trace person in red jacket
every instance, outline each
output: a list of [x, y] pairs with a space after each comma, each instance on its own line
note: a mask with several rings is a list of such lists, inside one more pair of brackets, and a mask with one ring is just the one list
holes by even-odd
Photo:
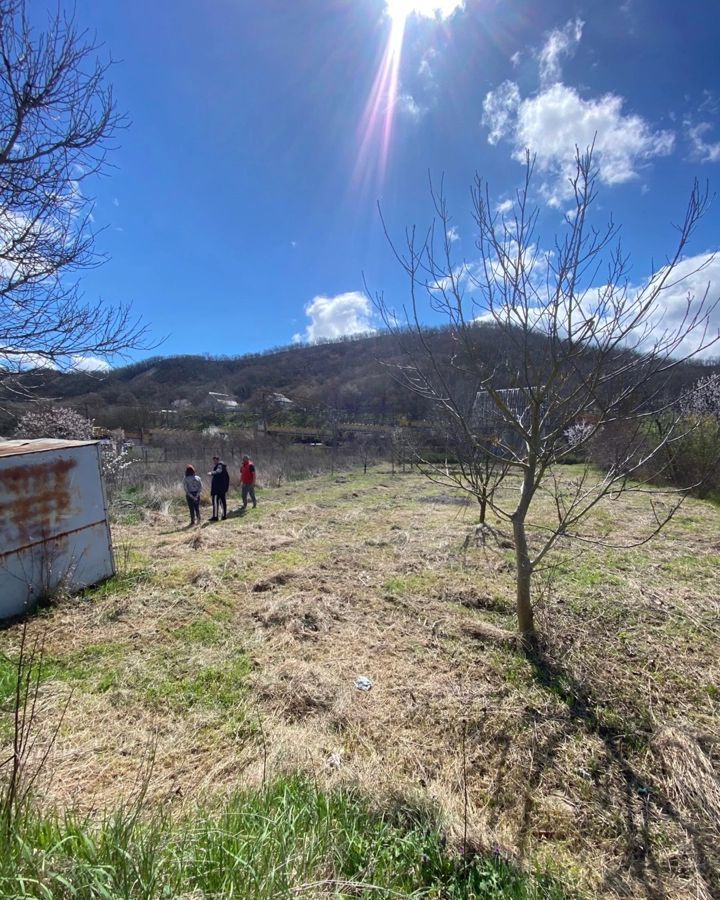
[[241, 484], [242, 510], [247, 509], [248, 495], [252, 501], [253, 509], [257, 506], [255, 491], [256, 473], [253, 461], [246, 455], [244, 455], [240, 472], [241, 478]]

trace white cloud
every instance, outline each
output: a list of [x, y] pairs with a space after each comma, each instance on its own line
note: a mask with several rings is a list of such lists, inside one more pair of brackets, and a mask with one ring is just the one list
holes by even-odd
[[0, 348], [0, 366], [15, 372], [19, 372], [39, 368], [59, 371], [102, 372], [108, 372], [112, 368], [109, 363], [100, 358], [87, 355], [77, 355], [55, 359], [49, 359], [41, 352], [24, 350], [12, 347]]
[[447, 231], [447, 238], [450, 243], [453, 243], [459, 240], [460, 238], [459, 232], [456, 226], [450, 226]]
[[27, 352], [15, 347], [0, 347], [0, 367], [13, 372], [19, 372], [34, 369], [46, 369], [57, 370], [58, 367], [55, 362], [46, 358], [43, 354], [35, 352]]
[[71, 358], [71, 366], [73, 370], [83, 372], [91, 372], [95, 373], [104, 372], [109, 372], [112, 368], [107, 361], [97, 357], [77, 355]]
[[512, 63], [513, 67], [517, 67], [520, 63], [521, 59], [521, 51], [516, 51], [510, 58], [510, 62]]
[[[667, 285], [658, 296], [655, 311], [652, 316], [653, 328], [651, 339], [666, 331], [672, 334], [682, 327], [689, 308], [691, 317], [704, 299], [709, 316], [706, 334], [701, 327], [684, 338], [675, 355], [686, 355], [695, 352], [701, 344], [718, 337], [720, 333], [720, 283], [720, 255], [705, 253], [682, 259], [672, 272]], [[699, 351], [699, 358], [713, 358], [720, 355], [720, 342]], [[664, 270], [660, 270], [655, 276], [655, 280], [662, 277]]]
[[674, 144], [674, 135], [668, 131], [653, 131], [639, 115], [623, 115], [621, 97], [611, 94], [588, 100], [581, 98], [575, 89], [561, 84], [556, 84], [535, 97], [521, 102], [515, 126], [513, 157], [520, 162], [525, 162], [525, 148], [535, 154], [537, 169], [551, 177], [544, 187], [547, 198], [554, 206], [572, 195], [569, 179], [575, 168], [575, 146], [583, 150], [594, 143], [594, 158], [600, 181], [608, 185], [626, 182], [637, 177], [639, 164], [651, 158], [671, 154]]
[[120, 205], [119, 199], [116, 197], [114, 197], [112, 201], [112, 202], [115, 207], [119, 207]]
[[[650, 351], [655, 345], [672, 347], [674, 357], [717, 358], [720, 354], [720, 268], [720, 254], [704, 253], [680, 260], [667, 279], [667, 284], [657, 293], [651, 309], [641, 314], [643, 325], [627, 333], [623, 343], [640, 351]], [[622, 303], [625, 310], [618, 324], [602, 305], [607, 286], [588, 287], [583, 293], [578, 294], [573, 316], [576, 333], [583, 332], [584, 323], [592, 323], [593, 332], [600, 341], [619, 336], [647, 301], [653, 289], [668, 272], [661, 268], [653, 277], [640, 284], [627, 286], [621, 295], [620, 288], [614, 292], [617, 301]], [[524, 327], [525, 317], [530, 328], [545, 332], [551, 324], [558, 325], [552, 314], [552, 299], [546, 294], [545, 277], [548, 255], [530, 247], [532, 258], [526, 263], [539, 303], [528, 308], [499, 305], [493, 313], [483, 312], [476, 317], [477, 322], [493, 322], [500, 318]], [[501, 267], [494, 265], [488, 270], [502, 280]], [[562, 319], [568, 310], [561, 310], [561, 330], [567, 328]], [[693, 317], [697, 317], [697, 324], [691, 328]]]
[[496, 207], [496, 211], [502, 215], [505, 215], [512, 211], [514, 204], [511, 199], [506, 199], [506, 200], [499, 202]]
[[687, 132], [693, 148], [693, 155], [702, 162], [720, 162], [720, 141], [714, 142], [707, 142], [704, 137], [712, 127], [710, 123], [706, 122], [702, 122], [694, 126], [689, 127]]
[[585, 149], [594, 144], [594, 159], [600, 181], [608, 185], [626, 182], [636, 178], [641, 165], [653, 158], [671, 154], [676, 136], [671, 131], [655, 130], [640, 116], [623, 112], [623, 97], [610, 93], [585, 100], [575, 88], [559, 82], [559, 57], [572, 51], [582, 36], [582, 21], [574, 20], [563, 29], [552, 32], [538, 56], [542, 88], [537, 94], [523, 98], [518, 85], [512, 81], [506, 81], [487, 94], [484, 101], [482, 122], [488, 129], [488, 142], [494, 145], [505, 139], [512, 145], [512, 157], [523, 164], [528, 149], [534, 157], [537, 170], [545, 177], [541, 191], [550, 205], [559, 206], [573, 194], [569, 180], [575, 170], [575, 148]]
[[[374, 331], [371, 320], [372, 312], [370, 301], [364, 293], [357, 291], [351, 291], [331, 297], [317, 296], [305, 307], [305, 312], [311, 321], [305, 330], [304, 341], [313, 342], [323, 339], [335, 339], [343, 336]], [[293, 338], [294, 343], [301, 338], [297, 333]]]
[[573, 53], [581, 38], [584, 22], [578, 18], [567, 22], [563, 29], [555, 29], [548, 36], [546, 42], [538, 54], [540, 79], [543, 86], [559, 81], [561, 77], [560, 58]]

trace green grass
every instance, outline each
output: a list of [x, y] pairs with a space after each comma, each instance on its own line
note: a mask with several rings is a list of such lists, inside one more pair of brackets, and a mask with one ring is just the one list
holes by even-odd
[[85, 646], [80, 650], [61, 656], [47, 656], [42, 660], [41, 676], [42, 680], [53, 679], [67, 682], [91, 692], [96, 691], [102, 693], [114, 687], [119, 681], [123, 660], [127, 651], [127, 645], [111, 642], [104, 642]]
[[85, 600], [97, 601], [106, 599], [113, 596], [126, 596], [132, 593], [139, 585], [150, 581], [152, 577], [148, 569], [144, 568], [136, 568], [127, 572], [119, 573], [91, 588], [87, 588], [80, 593]]
[[123, 809], [98, 822], [72, 814], [61, 817], [29, 809], [15, 821], [10, 837], [0, 848], [0, 896], [20, 898], [57, 898], [64, 897], [147, 900], [180, 897], [233, 897], [257, 900], [295, 896], [317, 896], [390, 898], [395, 897], [495, 900], [556, 900], [568, 896], [550, 875], [523, 873], [497, 854], [462, 857], [449, 851], [431, 812], [406, 806], [383, 812], [373, 811], [365, 800], [353, 791], [326, 793], [307, 781], [294, 778], [279, 780], [261, 791], [238, 792], [217, 812], [200, 809], [181, 818], [164, 811], [145, 818], [138, 809]]
[[0, 654], [0, 705], [2, 705], [14, 695], [15, 691], [17, 675], [17, 664], [3, 654]]
[[220, 642], [223, 636], [223, 630], [220, 624], [215, 620], [208, 618], [202, 618], [180, 627], [173, 631], [173, 637], [182, 642], [188, 644], [195, 644], [203, 646], [212, 646]]
[[13, 705], [11, 701], [15, 693], [17, 676], [17, 664], [3, 654], [0, 654], [0, 743], [5, 743], [11, 739], [13, 728], [11, 711]]
[[385, 581], [383, 585], [384, 590], [388, 593], [403, 596], [428, 593], [436, 589], [438, 585], [443, 583], [442, 572], [423, 572], [395, 576]]
[[200, 666], [198, 662], [181, 656], [165, 653], [160, 659], [158, 667], [149, 670], [144, 690], [145, 699], [150, 705], [171, 708], [182, 714], [195, 707], [222, 713], [225, 723], [235, 728], [246, 723], [246, 697], [248, 676], [250, 671], [250, 661], [244, 653], [236, 653], [220, 664]]

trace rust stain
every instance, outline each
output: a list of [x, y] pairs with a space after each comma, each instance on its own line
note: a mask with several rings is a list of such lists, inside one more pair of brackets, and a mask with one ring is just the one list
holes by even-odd
[[13, 466], [0, 471], [0, 483], [6, 496], [0, 523], [0, 541], [2, 545], [20, 547], [36, 542], [40, 537], [51, 537], [61, 519], [72, 512], [74, 499], [69, 474], [77, 465], [77, 461], [72, 459], [57, 459], [45, 464], [31, 464]]

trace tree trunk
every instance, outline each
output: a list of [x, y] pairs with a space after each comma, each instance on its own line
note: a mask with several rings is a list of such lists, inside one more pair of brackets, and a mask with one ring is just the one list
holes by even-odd
[[480, 507], [479, 524], [484, 525], [486, 520], [487, 500], [487, 494], [484, 489], [481, 494], [477, 497]]
[[534, 620], [531, 599], [531, 580], [532, 572], [525, 530], [524, 520], [519, 517], [513, 519], [513, 530], [515, 546], [517, 577], [516, 603], [518, 622], [518, 628], [524, 643], [531, 643], [535, 636]]

